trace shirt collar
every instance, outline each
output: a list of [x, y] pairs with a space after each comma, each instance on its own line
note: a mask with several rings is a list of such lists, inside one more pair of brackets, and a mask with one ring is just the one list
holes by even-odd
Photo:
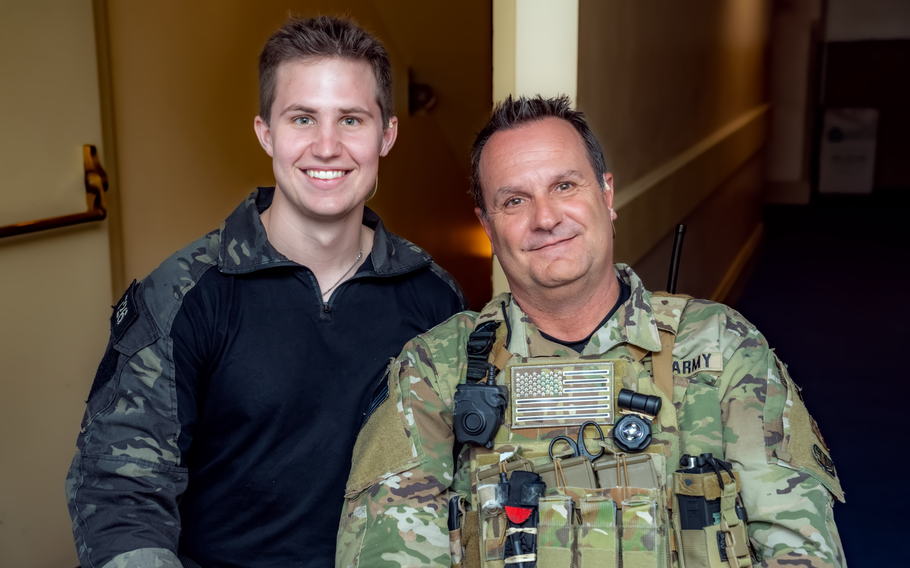
[[[635, 345], [647, 351], [659, 351], [661, 347], [658, 331], [659, 325], [651, 306], [651, 293], [647, 291], [639, 277], [625, 264], [615, 264], [616, 275], [632, 288], [630, 297], [592, 337], [581, 355], [593, 355], [605, 353], [620, 344], [627, 343]], [[558, 355], [572, 350], [564, 346], [550, 341], [543, 337], [530, 318], [512, 298], [510, 294], [504, 293], [496, 297], [480, 312], [476, 325], [489, 321], [505, 321], [507, 316], [511, 331], [510, 352], [524, 356], [541, 356]]]
[[[225, 220], [218, 231], [212, 234], [212, 239], [220, 239], [220, 243], [213, 243], [218, 251], [218, 267], [221, 272], [229, 274], [245, 274], [264, 268], [279, 266], [300, 266], [279, 252], [270, 243], [259, 215], [272, 204], [275, 187], [261, 188], [251, 193]], [[365, 206], [362, 223], [375, 231], [371, 258], [374, 274], [383, 276], [405, 273], [432, 262], [432, 257], [421, 248], [387, 231], [377, 214]]]

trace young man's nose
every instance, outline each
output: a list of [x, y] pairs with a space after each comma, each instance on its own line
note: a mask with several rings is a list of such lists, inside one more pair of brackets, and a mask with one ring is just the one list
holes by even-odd
[[315, 156], [322, 158], [327, 158], [335, 156], [340, 153], [340, 134], [337, 130], [336, 126], [332, 124], [323, 124], [318, 127], [313, 145], [313, 151]]

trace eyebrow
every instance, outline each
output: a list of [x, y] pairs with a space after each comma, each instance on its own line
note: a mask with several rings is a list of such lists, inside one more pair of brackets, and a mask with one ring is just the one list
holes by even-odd
[[505, 194], [511, 193], [517, 190], [517, 188], [513, 186], [502, 186], [494, 191], [492, 197], [494, 202], [498, 202]]
[[561, 180], [568, 178], [582, 178], [584, 177], [582, 172], [578, 170], [567, 170], [563, 172], [554, 176], [553, 177], [551, 183], [556, 183]]
[[300, 112], [312, 114], [316, 113], [315, 109], [314, 109], [297, 104], [292, 104], [282, 110], [281, 115], [287, 114], [289, 112]]
[[[583, 178], [583, 173], [578, 170], [570, 169], [551, 176], [549, 184], [553, 185], [569, 178]], [[508, 186], [503, 186], [495, 190], [493, 195], [494, 199], [498, 199], [503, 194], [507, 194], [516, 191], [521, 191], [518, 187], [506, 185]]]
[[342, 108], [338, 111], [342, 114], [360, 114], [372, 117], [373, 115], [368, 109], [361, 107], [352, 107], [348, 108]]
[[[282, 111], [281, 116], [290, 112], [298, 112], [310, 114], [318, 114], [317, 110], [313, 108], [298, 104], [291, 104]], [[339, 114], [361, 114], [372, 118], [373, 114], [368, 109], [359, 106], [355, 107], [351, 107], [338, 109]]]

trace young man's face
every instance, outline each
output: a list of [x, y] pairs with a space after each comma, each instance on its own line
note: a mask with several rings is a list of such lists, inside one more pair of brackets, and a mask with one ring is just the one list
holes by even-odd
[[548, 118], [510, 130], [495, 132], [486, 143], [480, 161], [480, 177], [487, 213], [485, 219], [478, 208], [476, 212], [492, 244], [493, 252], [498, 256], [513, 292], [524, 298], [544, 293], [548, 289], [557, 288], [590, 279], [602, 279], [612, 268], [612, 243], [611, 220], [615, 215], [612, 210], [612, 175], [605, 175], [606, 189], [602, 192], [580, 135], [568, 122], [557, 118]]
[[373, 72], [367, 63], [335, 58], [287, 61], [278, 67], [275, 98], [272, 106], [270, 125], [257, 116], [255, 122], [255, 130], [262, 146], [272, 159], [277, 188], [274, 207], [284, 209], [279, 213], [307, 220], [329, 222], [340, 219], [354, 211], [365, 201], [377, 178], [379, 157], [386, 155], [394, 143], [397, 133], [397, 118], [392, 118], [389, 124], [384, 124], [377, 100], [377, 87]]

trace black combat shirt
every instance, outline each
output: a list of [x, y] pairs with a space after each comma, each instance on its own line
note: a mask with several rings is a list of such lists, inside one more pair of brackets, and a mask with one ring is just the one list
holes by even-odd
[[[160, 268], [128, 293], [136, 303], [147, 303], [150, 312], [175, 311], [170, 329], [162, 329], [157, 343], [171, 344], [168, 363], [173, 365], [174, 407], [155, 410], [175, 414], [177, 473], [186, 472], [186, 484], [162, 485], [144, 502], [128, 491], [107, 492], [91, 486], [105, 485], [108, 480], [85, 473], [78, 497], [71, 495], [71, 511], [82, 501], [95, 505], [103, 518], [132, 517], [137, 527], [107, 521], [100, 531], [91, 525], [96, 515], [76, 519], [77, 549], [82, 539], [90, 550], [79, 550], [84, 565], [101, 566], [120, 553], [146, 548], [174, 548], [168, 541], [178, 534], [179, 552], [206, 568], [236, 567], [255, 568], [334, 565], [335, 539], [352, 450], [366, 406], [388, 363], [407, 341], [465, 308], [463, 296], [454, 281], [421, 249], [387, 232], [377, 216], [366, 209], [363, 223], [375, 230], [373, 250], [354, 276], [339, 286], [324, 304], [312, 271], [290, 261], [260, 241], [252, 253], [242, 245], [264, 235], [237, 240], [246, 231], [263, 231], [258, 220], [248, 201], [230, 216], [220, 231], [221, 258], [208, 269], [199, 270], [194, 285], [179, 298], [179, 278]], [[274, 190], [262, 189], [251, 196], [259, 213], [269, 206]], [[111, 382], [102, 363], [88, 406]], [[104, 420], [95, 420], [91, 432], [96, 444], [105, 438]], [[170, 286], [173, 300], [147, 299]], [[179, 252], [163, 264], [186, 261]], [[116, 455], [120, 438], [109, 440]], [[141, 317], [128, 325], [150, 325]], [[168, 440], [155, 440], [156, 445], [166, 448]], [[159, 526], [177, 523], [170, 532]], [[176, 501], [178, 514], [169, 513]]]

